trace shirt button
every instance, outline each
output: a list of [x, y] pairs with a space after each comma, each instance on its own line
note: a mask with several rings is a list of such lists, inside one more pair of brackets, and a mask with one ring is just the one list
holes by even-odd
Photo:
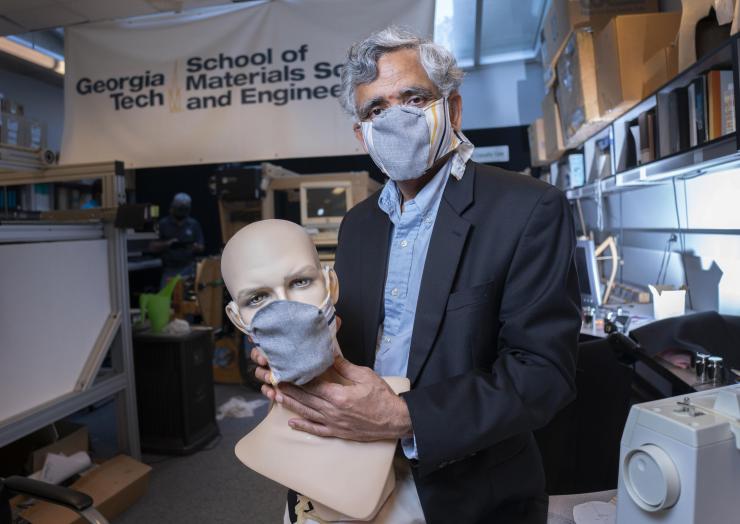
[[402, 240], [400, 243], [401, 247], [404, 248], [408, 246], [408, 241], [406, 240]]
[[389, 338], [391, 337], [385, 336], [384, 335], [383, 340], [386, 343], [390, 343], [391, 339]]
[[398, 296], [399, 292], [398, 288], [393, 288], [391, 291], [391, 295], [394, 296]]
[[432, 222], [432, 218], [430, 217], [428, 217], [424, 219], [424, 223], [426, 224], [430, 224]]

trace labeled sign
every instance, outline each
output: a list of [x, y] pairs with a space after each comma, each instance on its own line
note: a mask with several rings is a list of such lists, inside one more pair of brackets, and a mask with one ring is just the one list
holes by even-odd
[[352, 131], [352, 121], [340, 107], [340, 68], [350, 44], [392, 24], [406, 26], [424, 35], [432, 34], [434, 0], [311, 0], [275, 0], [113, 22], [77, 25], [65, 30], [65, 122], [61, 155], [61, 163], [123, 160], [127, 167], [143, 167], [264, 160], [284, 158], [364, 154]]
[[475, 162], [484, 163], [504, 163], [509, 162], [510, 158], [509, 149], [509, 145], [501, 145], [497, 146], [493, 146], [475, 147], [472, 158]]

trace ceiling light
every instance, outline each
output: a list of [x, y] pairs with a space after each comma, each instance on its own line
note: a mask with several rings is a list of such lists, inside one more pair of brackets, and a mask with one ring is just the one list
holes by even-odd
[[49, 69], [61, 75], [64, 75], [64, 61], [55, 59], [55, 58], [39, 51], [13, 41], [4, 37], [0, 37], [0, 51], [35, 64], [42, 67]]

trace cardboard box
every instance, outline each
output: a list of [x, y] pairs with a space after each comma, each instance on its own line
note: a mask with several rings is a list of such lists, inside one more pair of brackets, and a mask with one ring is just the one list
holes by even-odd
[[81, 451], [89, 451], [89, 439], [88, 430], [86, 426], [63, 420], [58, 422], [54, 425], [58, 434], [57, 440], [45, 446], [35, 450], [31, 455], [31, 463], [33, 472], [39, 471], [43, 466], [46, 457], [48, 453], [61, 454], [68, 456]]
[[675, 45], [681, 18], [681, 13], [672, 12], [617, 16], [594, 38], [594, 48], [596, 71], [598, 82], [598, 103], [602, 115], [615, 118], [648, 96], [658, 87], [665, 83], [677, 74], [677, 64], [672, 63], [670, 48], [676, 52]]
[[643, 81], [643, 92], [648, 96], [656, 91], [665, 84], [677, 76], [679, 71], [678, 64], [678, 48], [677, 43], [673, 43], [655, 53], [652, 57], [647, 58], [643, 65], [645, 73]]
[[532, 124], [528, 128], [528, 135], [530, 152], [531, 166], [541, 166], [547, 163], [546, 143], [545, 139], [544, 122], [543, 118], [539, 118]]
[[545, 66], [551, 65], [556, 62], [572, 31], [577, 28], [589, 28], [595, 31], [599, 31], [607, 25], [611, 18], [619, 14], [634, 13], [645, 13], [658, 11], [659, 4], [658, 0], [552, 0], [551, 5], [544, 19], [541, 40], [546, 48], [542, 54]]
[[679, 71], [682, 71], [694, 64], [697, 60], [697, 49], [696, 34], [697, 24], [704, 18], [710, 15], [711, 10], [715, 10], [719, 26], [732, 23], [731, 34], [739, 25], [733, 20], [734, 16], [729, 15], [734, 6], [731, 0], [682, 0], [682, 14], [678, 39], [678, 50]]
[[62, 453], [69, 454], [88, 450], [88, 434], [86, 426], [63, 420], [42, 428], [5, 446], [0, 449], [0, 477], [16, 475], [28, 475], [41, 468], [47, 453]]
[[594, 50], [592, 32], [585, 30], [576, 30], [572, 34], [557, 63], [557, 83], [555, 87], [555, 95], [559, 111], [564, 143], [567, 148], [576, 147], [595, 132], [601, 129], [606, 123], [602, 120], [599, 105]]
[[553, 162], [559, 158], [565, 150], [560, 121], [560, 115], [553, 91], [548, 91], [542, 102], [543, 124], [545, 143], [545, 162]]
[[[70, 486], [74, 489], [87, 494], [93, 498], [95, 508], [109, 520], [113, 519], [144, 495], [147, 489], [151, 467], [125, 455], [119, 455], [105, 462], [84, 475]], [[21, 516], [32, 524], [84, 524], [85, 521], [74, 512], [61, 506], [55, 505], [45, 502], [37, 502], [33, 507], [21, 512]]]

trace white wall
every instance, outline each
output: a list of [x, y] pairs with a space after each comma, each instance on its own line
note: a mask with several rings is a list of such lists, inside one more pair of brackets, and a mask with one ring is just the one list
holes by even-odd
[[463, 129], [489, 128], [528, 125], [541, 116], [540, 103], [544, 95], [544, 86], [542, 68], [538, 62], [515, 61], [487, 66], [466, 72], [461, 89], [463, 100]]
[[[602, 207], [604, 230], [599, 237], [611, 234], [617, 236], [624, 264], [620, 275], [624, 282], [644, 287], [656, 283], [667, 242], [672, 233], [684, 232], [684, 249], [678, 241], [670, 245], [670, 257], [665, 283], [677, 286], [688, 284], [693, 308], [697, 310], [717, 310], [722, 313], [740, 315], [740, 217], [736, 206], [740, 199], [740, 169], [730, 169], [676, 182], [675, 189], [671, 182], [606, 196]], [[597, 230], [597, 208], [594, 199], [582, 200], [588, 230]]]
[[64, 105], [63, 88], [54, 86], [29, 77], [6, 71], [0, 69], [0, 93], [24, 106], [25, 116], [47, 122], [47, 147], [55, 151], [60, 149], [63, 125], [64, 111]]

